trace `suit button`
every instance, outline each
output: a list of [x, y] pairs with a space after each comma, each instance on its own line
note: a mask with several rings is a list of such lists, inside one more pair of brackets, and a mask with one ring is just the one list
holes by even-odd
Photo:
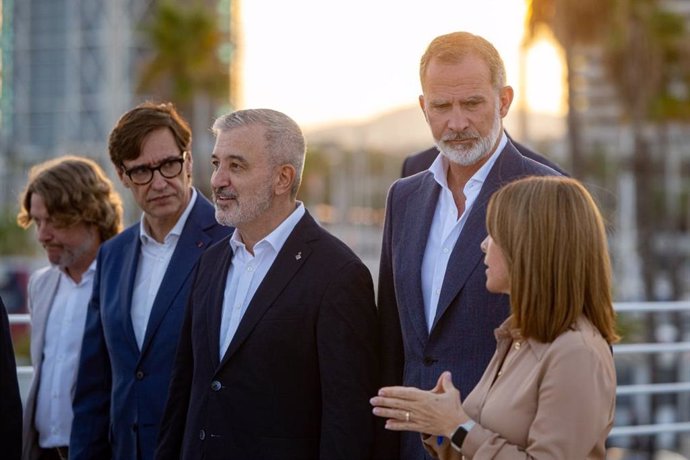
[[215, 380], [211, 382], [211, 389], [216, 392], [220, 390], [222, 386], [220, 382], [216, 380]]
[[135, 374], [137, 380], [142, 380], [144, 377], [144, 372], [140, 370], [136, 372], [136, 376]]
[[199, 435], [199, 439], [203, 441], [205, 439], [206, 435], [205, 431], [202, 429], [201, 431], [200, 429]]
[[436, 363], [438, 360], [428, 356], [426, 358], [425, 356], [423, 361], [425, 366], [429, 367]]

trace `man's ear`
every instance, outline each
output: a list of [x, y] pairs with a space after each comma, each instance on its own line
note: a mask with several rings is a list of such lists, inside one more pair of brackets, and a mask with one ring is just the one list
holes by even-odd
[[274, 183], [274, 193], [277, 195], [282, 195], [286, 193], [290, 193], [296, 178], [296, 171], [293, 165], [289, 164], [285, 164], [278, 167]]
[[130, 188], [130, 186], [127, 180], [126, 181], [126, 176], [124, 171], [124, 167], [120, 166], [119, 167], [115, 167], [116, 171], [117, 174], [119, 179], [125, 188]]
[[425, 119], [427, 122], [428, 124], [429, 120], [426, 111], [425, 107], [424, 96], [425, 95], [421, 94], [418, 99], [420, 107], [424, 115]]
[[506, 116], [511, 105], [514, 97], [514, 92], [512, 86], [505, 86], [499, 90], [500, 114], [501, 118]]
[[193, 160], [192, 151], [188, 149], [187, 154], [187, 159], [185, 163], [186, 172], [189, 178], [190, 177], [192, 176], [193, 166]]

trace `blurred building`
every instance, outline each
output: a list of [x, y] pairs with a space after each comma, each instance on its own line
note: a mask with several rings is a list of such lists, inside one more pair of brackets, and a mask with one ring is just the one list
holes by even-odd
[[[690, 84], [687, 80], [687, 63], [664, 68], [664, 97], [654, 101], [657, 113], [667, 113], [652, 121], [651, 117], [644, 120], [636, 131], [631, 121], [632, 115], [620, 104], [621, 96], [608, 68], [607, 55], [603, 46], [592, 44], [575, 48], [573, 71], [574, 109], [582, 126], [582, 149], [586, 156], [591, 174], [584, 178], [588, 182], [596, 184], [603, 206], [611, 210], [616, 209], [615, 224], [617, 230], [613, 243], [619, 283], [618, 300], [638, 300], [642, 295], [639, 288], [643, 262], [638, 259], [636, 252], [636, 236], [635, 176], [642, 174], [649, 178], [650, 186], [646, 193], [653, 197], [655, 207], [664, 217], [655, 223], [652, 244], [655, 256], [668, 262], [659, 269], [660, 276], [652, 296], [660, 300], [690, 297], [690, 284], [684, 281], [690, 277], [690, 240], [686, 237], [690, 225], [690, 188], [684, 179], [690, 172], [690, 122], [680, 109], [674, 117], [669, 100], [677, 100], [679, 105], [690, 105]], [[661, 0], [658, 4], [660, 8], [679, 17], [685, 25], [686, 37], [690, 32], [690, 0]], [[640, 164], [640, 158], [634, 158], [636, 136], [645, 144], [650, 159], [644, 164]], [[649, 66], [639, 69], [641, 81], [659, 71], [650, 62]]]
[[[618, 155], [625, 157], [632, 152], [632, 137], [628, 128], [629, 116], [618, 102], [616, 83], [610, 79], [606, 61], [607, 57], [602, 46], [593, 44], [576, 47], [573, 71], [574, 71], [575, 109], [580, 116], [584, 127], [584, 146], [590, 151], [598, 152], [615, 149]], [[658, 2], [660, 8], [684, 19], [686, 32], [690, 32], [690, 0], [662, 0]], [[671, 95], [680, 99], [688, 99], [688, 88], [686, 82], [677, 81], [668, 83], [668, 91]], [[673, 139], [670, 146], [671, 150], [689, 139], [690, 134], [685, 131], [685, 139]], [[642, 69], [642, 73], [652, 71], [652, 69]], [[676, 136], [675, 131], [672, 136]]]
[[[615, 83], [609, 76], [605, 52], [601, 46], [591, 45], [579, 48], [575, 61], [574, 71], [575, 109], [582, 123], [583, 150], [588, 156], [592, 173], [586, 179], [605, 206], [616, 209], [611, 243], [616, 275], [616, 299], [625, 301], [641, 299], [642, 268], [646, 263], [656, 266], [653, 291], [649, 296], [655, 300], [687, 300], [690, 296], [690, 239], [686, 236], [690, 225], [690, 188], [686, 178], [690, 172], [690, 121], [679, 118], [645, 120], [638, 132], [633, 132], [630, 115], [620, 104]], [[616, 426], [669, 424], [666, 431], [654, 436], [641, 435], [615, 438], [610, 445], [651, 452], [663, 449], [690, 455], [690, 432], [681, 425], [690, 423], [690, 394], [686, 390], [676, 393], [628, 394], [617, 399]], [[662, 353], [655, 355], [638, 353], [616, 357], [619, 387], [625, 385], [686, 385], [690, 380], [690, 356], [686, 353]], [[625, 340], [654, 342], [671, 346], [690, 338], [690, 312], [661, 312], [655, 316], [629, 314], [620, 320], [629, 327]], [[640, 174], [649, 178], [649, 188], [643, 192], [652, 197], [654, 206], [663, 218], [650, 223], [653, 228], [650, 237], [653, 260], [642, 260], [638, 252], [636, 179]], [[690, 32], [690, 0], [662, 0], [659, 5], [684, 19], [686, 30]], [[664, 88], [671, 97], [690, 104], [688, 81], [670, 79]], [[641, 165], [634, 156], [635, 135], [641, 136], [648, 150], [649, 161]], [[650, 68], [640, 69], [643, 78], [656, 69]]]
[[[143, 61], [152, 53], [141, 32], [142, 26], [155, 13], [156, 0], [0, 0], [0, 51], [1, 55], [0, 96], [0, 203], [11, 202], [23, 183], [28, 166], [47, 158], [69, 153], [93, 157], [107, 167], [106, 142], [109, 131], [122, 113], [147, 97], [134, 92]], [[230, 67], [235, 64], [233, 60], [238, 37], [234, 27], [239, 0], [206, 0], [219, 20], [225, 43], [218, 52], [221, 59]], [[238, 83], [233, 79], [230, 96], [237, 95]], [[212, 119], [215, 107], [208, 107], [207, 121]]]

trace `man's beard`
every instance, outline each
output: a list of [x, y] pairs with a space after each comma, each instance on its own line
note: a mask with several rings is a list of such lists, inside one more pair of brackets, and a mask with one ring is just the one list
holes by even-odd
[[[501, 128], [501, 119], [498, 104], [497, 105], [491, 130], [487, 136], [480, 136], [478, 131], [474, 130], [470, 130], [461, 132], [452, 132], [443, 136], [437, 143], [437, 147], [442, 154], [452, 162], [464, 166], [469, 166], [475, 164], [490, 153], [496, 142], [500, 134]], [[459, 146], [457, 147], [447, 143], [447, 141], [452, 141], [468, 139], [479, 138], [474, 144], [468, 147]]]
[[[214, 190], [215, 218], [222, 225], [235, 227], [255, 220], [270, 208], [273, 196], [271, 186], [267, 185], [252, 193], [248, 192], [244, 193], [244, 199], [238, 200], [238, 195], [224, 187]], [[223, 196], [229, 198], [234, 198], [234, 204], [229, 203], [224, 206], [216, 201], [215, 196]]]
[[95, 241], [96, 236], [90, 231], [77, 247], [66, 247], [63, 245], [58, 245], [62, 250], [62, 251], [57, 258], [48, 257], [51, 264], [55, 265], [63, 269], [68, 269], [83, 258], [87, 254], [98, 244]]

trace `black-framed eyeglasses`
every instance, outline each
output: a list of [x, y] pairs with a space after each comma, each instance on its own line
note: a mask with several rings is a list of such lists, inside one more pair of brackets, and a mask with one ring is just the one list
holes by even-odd
[[187, 154], [184, 150], [181, 157], [165, 160], [155, 167], [143, 166], [139, 166], [128, 169], [124, 169], [124, 164], [123, 166], [124, 172], [135, 185], [146, 185], [152, 181], [155, 171], [158, 171], [164, 178], [171, 179], [176, 177], [181, 173]]

